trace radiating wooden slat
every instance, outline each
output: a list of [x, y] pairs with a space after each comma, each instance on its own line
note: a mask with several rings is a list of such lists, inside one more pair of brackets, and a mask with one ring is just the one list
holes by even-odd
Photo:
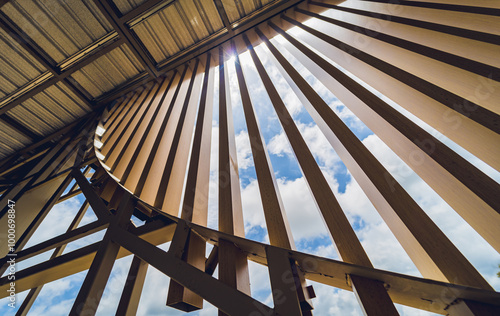
[[[188, 69], [186, 64], [180, 77], [180, 80], [176, 87], [172, 97], [169, 101], [169, 106], [166, 114], [161, 123], [160, 129], [158, 133], [154, 135], [154, 142], [151, 150], [144, 153], [147, 158], [143, 169], [138, 170], [140, 177], [138, 178], [134, 192], [135, 195], [140, 196], [142, 195], [143, 190], [151, 169], [154, 170], [153, 166], [158, 150], [160, 150], [160, 144], [167, 141], [161, 139], [166, 133], [166, 128], [169, 122], [176, 119], [173, 113], [176, 104], [177, 98], [180, 92], [185, 77]], [[144, 197], [140, 198], [144, 200], [149, 200]], [[152, 197], [155, 195], [151, 192], [150, 195]]]
[[[493, 180], [431, 135], [423, 130], [389, 105], [371, 93], [341, 71], [320, 57], [295, 39], [283, 32], [279, 27], [271, 23], [272, 27], [286, 38], [288, 42], [284, 46], [342, 101], [405, 162], [465, 219], [496, 249], [500, 249], [497, 229], [500, 219], [500, 201], [496, 198], [500, 193], [500, 186]], [[383, 176], [390, 183], [394, 183], [390, 178]]]
[[[443, 100], [437, 100], [418, 91], [416, 86], [410, 83], [406, 84], [378, 69], [375, 61], [369, 60], [362, 61], [361, 57], [369, 55], [329, 36], [322, 36], [314, 30], [300, 23], [298, 25], [312, 34], [320, 35], [323, 39], [312, 36], [300, 36], [298, 37], [314, 47], [318, 48], [329, 58], [336, 61], [340, 65], [397, 103], [428, 124], [496, 169], [500, 171], [500, 165], [496, 157], [500, 150], [496, 144], [500, 136], [490, 128], [496, 128], [500, 126], [495, 120], [495, 116], [477, 110], [472, 105], [464, 104], [457, 100], [453, 103], [451, 99]], [[482, 120], [474, 121], [472, 115], [479, 115]], [[294, 20], [285, 16], [284, 19], [288, 22], [295, 24]], [[385, 62], [385, 66], [394, 67]], [[328, 44], [322, 40], [329, 40]], [[441, 101], [449, 103], [444, 105]], [[490, 123], [484, 123], [483, 119]]]
[[142, 111], [136, 115], [132, 121], [132, 126], [129, 127], [129, 131], [123, 135], [116, 149], [112, 154], [108, 153], [108, 155], [104, 160], [107, 165], [111, 166], [111, 170], [113, 170], [118, 166], [120, 159], [126, 159], [127, 162], [130, 158], [131, 150], [127, 151], [128, 148], [136, 148], [140, 138], [142, 130], [144, 130], [147, 123], [151, 121], [151, 117], [156, 108], [156, 102], [160, 98], [156, 97], [163, 92], [169, 81], [163, 78], [163, 81], [159, 82], [151, 91], [149, 96], [144, 102]]
[[[200, 64], [200, 59], [196, 59], [191, 65], [193, 68], [193, 75], [187, 93], [179, 121], [174, 136], [174, 140], [170, 148], [168, 157], [165, 164], [164, 173], [159, 188], [159, 194], [156, 196], [155, 205], [172, 214], [178, 215], [181, 205], [182, 194], [184, 187], [184, 183], [186, 176], [190, 150], [193, 136], [193, 132], [199, 100], [204, 68]], [[166, 190], [162, 189], [166, 186]]]
[[[225, 57], [226, 53], [222, 45], [219, 49], [219, 173], [218, 177], [219, 193], [219, 230], [231, 234], [238, 236], [244, 236], [244, 226], [238, 172], [235, 138], [233, 123], [231, 102], [229, 87], [228, 71], [225, 62]], [[245, 293], [250, 294], [250, 288], [248, 266], [246, 256], [242, 253], [232, 244], [228, 242], [222, 241], [219, 244], [219, 279], [226, 284]], [[221, 310], [218, 315], [225, 315]]]
[[117, 155], [129, 139], [134, 127], [136, 126], [140, 118], [147, 109], [147, 105], [150, 105], [152, 98], [157, 90], [159, 85], [155, 83], [153, 84], [140, 95], [134, 105], [134, 109], [128, 113], [125, 124], [120, 124], [115, 134], [110, 141], [112, 142], [111, 146], [102, 146], [101, 153], [106, 157], [102, 160], [110, 166], [112, 166]]
[[129, 102], [129, 106], [119, 119], [119, 123], [111, 126], [109, 130], [103, 136], [101, 140], [104, 144], [102, 148], [100, 149], [100, 153], [106, 157], [108, 151], [112, 150], [117, 145], [119, 140], [121, 140], [123, 133], [125, 133], [125, 127], [129, 125], [136, 114], [139, 110], [142, 103], [150, 91], [153, 85], [152, 84], [148, 87], [139, 92], [131, 98]]
[[257, 30], [261, 38], [271, 51], [274, 57], [278, 60], [277, 64], [292, 88], [316, 122], [335, 150], [389, 226], [421, 272], [425, 276], [439, 279], [444, 275], [447, 280], [462, 284], [488, 288], [488, 284], [467, 260], [432, 221], [412, 198], [377, 160], [324, 101], [258, 29]]
[[[341, 258], [345, 261], [371, 267], [371, 263], [347, 218], [337, 201], [330, 187], [298, 129], [278, 93], [265, 69], [247, 37], [243, 34], [243, 38], [263, 83], [274, 107], [283, 128], [285, 132], [313, 196], [331, 235]], [[383, 302], [387, 310], [387, 315], [397, 315], [397, 311], [386, 294], [386, 298]], [[360, 299], [368, 310], [372, 304], [381, 304], [381, 302], [375, 302], [367, 296]], [[379, 291], [385, 293], [384, 287], [379, 287]]]
[[[207, 225], [208, 207], [208, 193], [209, 185], [210, 167], [211, 139], [211, 135], [213, 104], [214, 74], [214, 69], [210, 67], [211, 57], [208, 53], [205, 62], [205, 68], [199, 107], [190, 161], [181, 213], [181, 218], [202, 225]], [[195, 308], [202, 308], [203, 304], [203, 298], [193, 293], [188, 289], [183, 287], [175, 281], [171, 279], [170, 283], [169, 294], [167, 301], [172, 301], [184, 311], [188, 311]], [[205, 253], [206, 243], [202, 238], [195, 234], [191, 234], [188, 239], [183, 260], [203, 271], [205, 268]], [[171, 297], [174, 293], [176, 293], [176, 297]]]
[[133, 157], [127, 166], [123, 174], [120, 178], [122, 183], [131, 190], [139, 194], [140, 192], [136, 191], [142, 177], [147, 175], [142, 171], [150, 167], [154, 154], [151, 158], [151, 152], [157, 150], [160, 139], [159, 140], [159, 135], [161, 135], [168, 121], [169, 116], [171, 112], [172, 101], [176, 95], [181, 77], [181, 74], [175, 72], [172, 77], [168, 91], [163, 95], [160, 101], [160, 110], [146, 138], [142, 140], [135, 152]]
[[[141, 137], [140, 139], [136, 138], [130, 143], [122, 157], [111, 167], [111, 171], [115, 176], [119, 178], [121, 183], [125, 183], [137, 159], [142, 151], [144, 145], [159, 115], [161, 116], [161, 111], [164, 107], [164, 100], [174, 81], [175, 74], [168, 80], [166, 80], [160, 88], [159, 94], [155, 98], [152, 108], [154, 111], [151, 115], [147, 117], [141, 126], [139, 133]], [[124, 163], [118, 163], [123, 159]]]
[[102, 126], [106, 129], [113, 125], [115, 125], [115, 123], [118, 118], [123, 112], [127, 107], [128, 104], [134, 93], [128, 93], [123, 99], [112, 107], [108, 114], [105, 122]]
[[100, 140], [104, 143], [107, 143], [109, 138], [113, 135], [116, 128], [121, 125], [121, 122], [126, 122], [125, 117], [127, 117], [138, 97], [140, 96], [144, 89], [142, 86], [135, 91], [127, 98], [127, 102], [122, 105], [122, 109], [112, 122], [110, 122], [110, 125], [106, 127], [106, 131]]
[[[447, 32], [437, 25], [427, 24], [417, 20], [401, 18], [402, 17], [370, 13], [366, 11], [324, 3], [312, 1], [311, 5], [334, 9], [336, 11], [329, 13], [344, 21], [361, 25], [372, 30], [364, 33], [372, 34], [376, 34], [382, 31], [387, 34], [416, 43], [423, 45], [478, 62], [496, 67], [500, 67], [500, 61], [496, 58], [498, 47], [490, 42], [482, 42], [480, 33], [473, 36], [467, 36], [467, 30], [452, 28]], [[498, 37], [496, 42], [500, 42], [500, 37]]]
[[[249, 136], [257, 177], [270, 244], [287, 249], [295, 249], [295, 245], [283, 204], [275, 176], [262, 134], [260, 130], [255, 111], [241, 65], [240, 58], [236, 56], [235, 61], [235, 65], [239, 88]], [[305, 288], [308, 287], [302, 274], [299, 272], [301, 287], [297, 289], [299, 297], [300, 304], [304, 306], [304, 313], [313, 306]], [[233, 41], [233, 50], [236, 51]]]
[[[180, 83], [179, 91], [175, 100], [172, 106], [172, 110], [164, 131], [161, 136], [161, 140], [151, 166], [151, 171], [147, 176], [144, 186], [144, 189], [141, 193], [141, 199], [147, 201], [151, 204], [161, 208], [163, 204], [155, 205], [155, 204], [159, 194], [165, 194], [166, 185], [161, 186], [164, 173], [169, 172], [166, 168], [166, 160], [168, 159], [172, 144], [179, 140], [175, 138], [175, 132], [183, 115], [185, 115], [185, 108], [183, 107], [189, 88], [191, 80], [187, 79]], [[186, 78], [191, 78], [193, 74], [193, 70], [186, 64], [187, 69], [186, 74]], [[177, 211], [172, 213], [177, 213]]]
[[[336, 35], [336, 39], [359, 50], [364, 50], [374, 57], [404, 71], [410, 75], [408, 80], [391, 69], [390, 73], [397, 76], [399, 80], [407, 83], [411, 82], [415, 86], [420, 86], [419, 90], [436, 99], [429, 90], [434, 85], [435, 89], [455, 103], [466, 104], [473, 109], [469, 112], [477, 112], [484, 111], [493, 115], [499, 121], [500, 106], [494, 101], [500, 97], [500, 92], [496, 90], [487, 92], [490, 97], [480, 97], [476, 87], [481, 84], [481, 80], [493, 80], [497, 82], [500, 80], [500, 69], [483, 63], [479, 63], [421, 45], [385, 34], [379, 31], [375, 35], [373, 30], [362, 27], [365, 21], [361, 21], [361, 25], [348, 23], [341, 20], [323, 16], [297, 7], [296, 12], [318, 19], [318, 23], [314, 28], [320, 32], [328, 31]], [[499, 134], [500, 129], [490, 128]], [[414, 79], [419, 77], [419, 81]]]
[[284, 104], [259, 58], [256, 54], [252, 46], [246, 37], [243, 37], [262, 81], [289, 141], [301, 169], [306, 179], [312, 194], [321, 212], [336, 245], [337, 245], [339, 254], [344, 261], [370, 266], [371, 264], [368, 258], [333, 193], [330, 187], [293, 120]]

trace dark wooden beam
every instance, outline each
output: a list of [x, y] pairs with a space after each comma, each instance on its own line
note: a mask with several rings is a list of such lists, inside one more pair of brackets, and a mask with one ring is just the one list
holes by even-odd
[[173, 3], [176, 0], [150, 0], [145, 2], [128, 12], [120, 15], [119, 20], [120, 22], [125, 23], [134, 24], [138, 21], [140, 21], [146, 18]]
[[124, 39], [133, 53], [137, 59], [147, 71], [151, 77], [155, 78], [159, 75], [155, 64], [154, 63], [152, 58], [140, 41], [136, 39], [135, 35], [134, 35], [132, 30], [119, 18], [116, 8], [110, 1], [104, 0], [93, 0], [102, 13], [120, 36], [120, 37]]
[[218, 13], [224, 25], [224, 27], [228, 29], [228, 31], [231, 31], [231, 24], [228, 17], [223, 4], [221, 0], [214, 0]]
[[98, 58], [123, 44], [125, 42], [121, 39], [114, 38], [109, 41], [98, 48], [90, 52], [87, 56], [71, 66], [57, 76], [53, 76], [48, 79], [36, 83], [34, 88], [30, 89], [9, 101], [5, 102], [0, 102], [0, 115], [5, 113], [20, 104], [62, 80], [78, 70], [94, 61]]
[[2, 121], [10, 127], [24, 135], [32, 141], [36, 141], [40, 140], [41, 137], [31, 130], [24, 125], [19, 122], [15, 119], [11, 117], [4, 113], [0, 115], [0, 120]]
[[58, 75], [56, 64], [56, 62], [42, 49], [24, 32], [4, 13], [0, 11], [0, 27], [8, 34], [36, 59], [40, 63], [48, 70], [54, 74], [52, 75]]

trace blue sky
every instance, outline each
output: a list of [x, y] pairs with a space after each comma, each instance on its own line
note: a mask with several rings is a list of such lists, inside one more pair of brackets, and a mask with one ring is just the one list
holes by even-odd
[[[260, 46], [255, 49], [259, 55], [312, 153], [354, 228], [357, 235], [375, 267], [421, 277], [418, 271], [326, 139], [267, 55], [267, 49]], [[500, 256], [429, 187], [322, 84], [285, 50], [280, 49], [285, 56], [351, 130], [401, 184], [472, 263], [496, 289], [500, 289], [500, 280], [495, 276]], [[248, 54], [243, 52], [240, 58], [261, 129], [278, 183], [297, 249], [304, 252], [339, 259], [286, 137]], [[237, 81], [232, 60], [228, 65], [236, 140], [246, 237], [261, 242], [268, 242], [267, 231], [243, 112], [238, 94]], [[70, 309], [85, 275], [87, 271], [47, 284], [28, 315], [66, 315]], [[314, 287], [318, 297], [314, 300], [316, 315], [362, 315], [353, 293], [310, 282]], [[138, 315], [179, 315], [183, 314], [165, 306], [166, 294], [169, 279], [150, 266], [146, 279], [143, 298], [139, 307]], [[83, 200], [77, 197], [56, 205], [29, 243], [35, 244], [64, 232]], [[127, 257], [116, 262], [98, 311], [98, 315], [114, 314], [131, 259]], [[217, 157], [218, 118], [216, 89], [214, 107], [209, 215], [209, 227], [217, 228]], [[251, 262], [250, 266], [252, 290], [252, 297], [272, 306], [267, 268]], [[500, 181], [499, 174], [391, 101], [374, 91], [382, 98], [465, 157], [496, 180]], [[68, 246], [68, 251], [99, 240], [103, 237], [101, 232], [75, 242]], [[431, 314], [406, 307], [398, 306], [401, 315], [426, 315]], [[207, 308], [191, 315], [216, 315], [216, 309], [205, 302]], [[0, 315], [14, 315], [3, 298], [0, 302]], [[91, 222], [95, 217], [90, 209], [81, 225]], [[18, 297], [18, 307], [26, 294], [20, 293]], [[44, 258], [40, 256], [31, 260], [31, 265]], [[279, 46], [279, 38], [272, 41]], [[164, 244], [161, 249], [168, 249], [168, 244]]]

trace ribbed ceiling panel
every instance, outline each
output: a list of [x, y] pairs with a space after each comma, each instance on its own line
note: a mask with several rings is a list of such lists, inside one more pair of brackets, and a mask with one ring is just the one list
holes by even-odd
[[57, 118], [55, 114], [50, 112], [42, 106], [40, 103], [33, 99], [29, 99], [8, 112], [9, 117], [13, 118], [19, 122], [23, 122], [24, 126], [39, 136], [46, 135], [57, 130], [64, 126], [63, 122]]
[[223, 28], [223, 24], [217, 12], [215, 5], [212, 1], [186, 0], [177, 1], [156, 13], [143, 22], [135, 26], [133, 30], [137, 35], [157, 63], [161, 62], [184, 49], [202, 40], [217, 31]]
[[232, 23], [251, 13], [265, 5], [271, 2], [273, 2], [276, 0], [221, 0], [229, 20]]
[[0, 98], [2, 98], [18, 89], [41, 74], [44, 70], [43, 66], [39, 63], [11, 37], [4, 30], [0, 29]]
[[89, 0], [85, 1], [73, 0], [44, 2], [40, 1], [21, 1], [11, 1], [2, 7], [2, 11], [25, 33], [53, 59], [58, 63], [69, 57], [103, 36], [112, 31], [112, 27], [102, 15], [93, 2]]
[[95, 98], [112, 89], [144, 71], [144, 69], [135, 57], [131, 51], [126, 45], [122, 45], [122, 46], [99, 58], [90, 64], [75, 72], [72, 76], [79, 84]]
[[146, 2], [148, 1], [146, 0], [115, 0], [113, 1], [115, 5], [122, 14], [125, 14], [129, 12], [133, 9]]
[[82, 116], [89, 112], [91, 109], [80, 101], [72, 91], [67, 88], [64, 84], [59, 83], [50, 87], [43, 92], [33, 97], [33, 99], [51, 112], [60, 115], [57, 117], [65, 122], [63, 123], [70, 123], [77, 118]]
[[28, 145], [32, 141], [25, 136], [9, 126], [9, 125], [2, 121], [0, 121], [0, 139], [2, 139], [2, 142], [0, 142], [0, 154], [8, 155]]

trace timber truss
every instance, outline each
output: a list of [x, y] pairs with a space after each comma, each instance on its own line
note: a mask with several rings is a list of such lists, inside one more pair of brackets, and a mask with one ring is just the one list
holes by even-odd
[[[20, 178], [17, 184], [5, 189], [3, 196], [14, 194], [14, 200], [22, 201], [24, 196], [43, 187], [52, 187], [53, 193], [36, 214], [26, 214], [33, 217], [15, 245], [16, 262], [22, 261], [48, 251], [52, 252], [50, 259], [17, 272], [15, 282], [17, 292], [30, 291], [16, 315], [26, 315], [45, 284], [89, 269], [71, 310], [71, 315], [91, 315], [95, 313], [116, 259], [131, 255], [133, 258], [116, 315], [134, 315], [137, 310], [148, 265], [153, 266], [172, 279], [167, 304], [185, 311], [195, 310], [202, 300], [206, 300], [228, 315], [306, 315], [311, 313], [314, 290], [304, 285], [304, 278], [352, 292], [354, 279], [359, 289], [356, 293], [368, 315], [388, 315], [384, 300], [392, 305], [391, 301], [442, 314], [459, 315], [465, 311], [477, 315], [492, 315], [499, 310], [500, 294], [492, 291], [404, 275], [320, 257], [262, 243], [214, 230], [165, 213], [139, 200], [122, 187], [98, 164], [91, 145], [92, 126], [96, 124], [95, 118], [90, 118], [75, 131], [65, 134], [50, 146], [40, 145], [40, 154], [33, 157], [24, 157], [13, 167], [2, 166], [3, 173]], [[248, 259], [268, 267], [274, 300], [274, 309], [252, 298], [248, 292], [238, 290], [214, 277], [213, 273], [219, 262], [218, 252], [220, 244], [230, 244], [235, 252]], [[86, 199], [65, 233], [27, 248], [26, 243], [54, 205], [81, 193]], [[188, 264], [189, 246], [195, 243], [211, 243], [214, 247], [202, 266]], [[64, 254], [65, 245], [99, 231], [106, 231], [103, 240]], [[97, 221], [78, 227], [89, 205], [97, 216]], [[0, 297], [6, 297], [10, 281], [4, 276], [0, 281]], [[10, 256], [6, 256], [0, 261], [2, 274], [7, 270]], [[145, 224], [137, 227], [131, 220], [132, 215], [145, 220]], [[168, 252], [156, 247], [170, 241]], [[377, 286], [386, 289], [377, 297]]]
[[[439, 314], [460, 315], [500, 315], [500, 295], [388, 170], [298, 69], [299, 63], [356, 116], [494, 249], [500, 252], [500, 184], [434, 132], [438, 132], [494, 169], [500, 170], [500, 131], [498, 46], [500, 35], [490, 26], [499, 24], [500, 6], [494, 3], [488, 8], [466, 1], [454, 1], [467, 6], [436, 1], [353, 1], [337, 7], [338, 1], [277, 1], [275, 8], [238, 26], [223, 19], [226, 31], [200, 43], [195, 55], [189, 49], [165, 64], [150, 64], [130, 35], [129, 22], [160, 6], [176, 2], [151, 0], [122, 16], [114, 14], [109, 0], [93, 1], [115, 29], [106, 45], [64, 67], [40, 60], [50, 71], [50, 79], [3, 103], [1, 115], [44, 87], [66, 79], [72, 71], [112, 46], [130, 45], [147, 72], [99, 98], [89, 114], [0, 161], [0, 231], [7, 227], [10, 199], [17, 208], [15, 245], [0, 243], [1, 271], [6, 273], [11, 256], [19, 262], [50, 251], [51, 258], [16, 272], [16, 292], [30, 290], [17, 315], [26, 315], [45, 284], [88, 269], [87, 274], [71, 310], [71, 315], [95, 315], [116, 259], [131, 255], [133, 259], [116, 314], [129, 315], [136, 314], [148, 265], [171, 277], [166, 305], [187, 312], [202, 309], [204, 299], [218, 308], [221, 315], [312, 315], [315, 293], [307, 280], [354, 292], [366, 315], [398, 315], [394, 302]], [[290, 88], [288, 95], [298, 99], [422, 275], [423, 279], [375, 269], [295, 121], [269, 70], [277, 69]], [[292, 233], [257, 113], [265, 105], [275, 114], [323, 221], [342, 262], [296, 251]], [[252, 153], [269, 240], [268, 245], [245, 238], [231, 97], [234, 92], [239, 96]], [[64, 234], [28, 247], [28, 243], [54, 205], [79, 195], [86, 199]], [[218, 106], [218, 230], [207, 228], [213, 110]], [[248, 259], [268, 267], [274, 303], [272, 308], [251, 297]], [[106, 232], [101, 240], [65, 254], [66, 245], [100, 231]], [[97, 220], [79, 227], [88, 206], [95, 212]], [[0, 298], [7, 297], [10, 281], [7, 275], [0, 279]], [[136, 227], [133, 217], [146, 222]], [[167, 252], [158, 247], [170, 241]], [[1, 27], [6, 28], [5, 17], [0, 16]], [[241, 63], [243, 52], [248, 52], [245, 64]], [[207, 257], [207, 244], [214, 246]], [[415, 117], [428, 125], [417, 124]], [[254, 81], [262, 84], [255, 90]]]

